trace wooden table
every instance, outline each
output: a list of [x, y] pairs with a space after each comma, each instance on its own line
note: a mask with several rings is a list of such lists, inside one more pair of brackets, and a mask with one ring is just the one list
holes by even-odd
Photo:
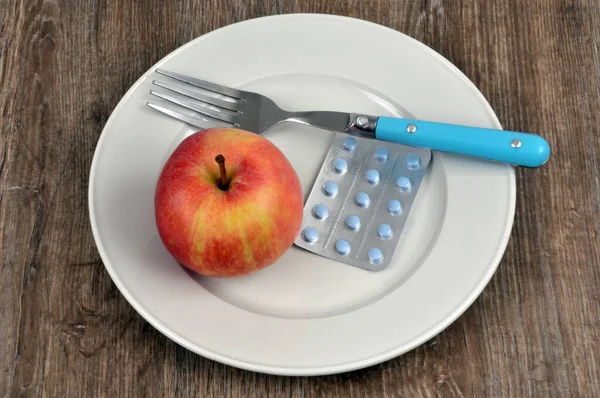
[[[589, 0], [495, 0], [491, 1], [427, 0], [274, 0], [122, 1], [0, 1], [0, 392], [5, 396], [45, 396], [62, 397], [115, 396], [313, 397], [477, 396], [590, 397], [600, 393], [600, 2]], [[239, 370], [207, 360], [174, 344], [143, 320], [120, 294], [102, 265], [91, 234], [87, 203], [88, 174], [97, 140], [114, 106], [138, 77], [163, 56], [197, 36], [227, 24], [262, 15], [294, 12], [334, 13], [358, 17], [392, 27], [429, 45], [461, 69], [486, 96], [506, 129], [540, 132], [554, 147], [550, 163], [539, 169], [519, 169], [517, 204], [513, 234], [500, 267], [484, 292], [469, 310], [435, 339], [404, 356], [370, 368], [341, 375], [307, 378], [275, 377]]]

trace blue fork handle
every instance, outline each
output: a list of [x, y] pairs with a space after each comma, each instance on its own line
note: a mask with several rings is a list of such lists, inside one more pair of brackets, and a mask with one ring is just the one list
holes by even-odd
[[405, 145], [428, 148], [432, 150], [448, 152], [521, 166], [530, 167], [538, 167], [542, 165], [548, 160], [550, 153], [550, 147], [546, 140], [539, 135], [501, 130], [457, 125], [435, 122], [387, 117], [379, 117], [375, 129], [375, 135], [377, 139], [399, 143]]

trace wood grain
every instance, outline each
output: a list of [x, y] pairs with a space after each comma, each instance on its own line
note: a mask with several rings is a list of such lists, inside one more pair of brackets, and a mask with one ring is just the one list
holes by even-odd
[[[594, 397], [600, 390], [600, 116], [600, 1], [456, 0], [286, 0], [83, 1], [0, 0], [0, 393], [6, 397], [33, 396], [72, 397], [105, 396], [308, 397], [443, 396], [476, 397]], [[451, 326], [428, 343], [399, 358], [363, 370], [337, 375], [308, 378], [276, 377], [238, 370], [203, 358], [177, 346], [146, 323], [125, 301], [104, 269], [92, 239], [87, 206], [88, 175], [97, 139], [113, 108], [132, 83], [156, 61], [197, 36], [227, 24], [259, 16], [292, 12], [314, 12], [347, 15], [373, 21], [399, 30], [427, 44], [458, 66], [486, 96], [506, 129], [542, 132], [554, 148], [551, 162], [538, 170], [519, 169], [517, 205], [514, 228], [506, 254], [494, 278], [473, 306]]]

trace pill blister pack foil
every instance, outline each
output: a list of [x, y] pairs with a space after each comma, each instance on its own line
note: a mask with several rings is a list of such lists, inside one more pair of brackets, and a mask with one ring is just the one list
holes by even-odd
[[431, 159], [431, 150], [411, 147], [398, 144], [340, 133], [336, 134], [304, 207], [302, 228], [294, 243], [298, 246], [321, 256], [346, 264], [372, 271], [380, 271], [388, 266], [393, 255], [414, 201]]

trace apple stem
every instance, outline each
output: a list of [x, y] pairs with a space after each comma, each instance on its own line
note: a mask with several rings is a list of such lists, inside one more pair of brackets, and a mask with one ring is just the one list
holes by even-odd
[[219, 164], [220, 172], [220, 181], [219, 188], [223, 190], [227, 190], [229, 184], [228, 184], [226, 171], [225, 164], [225, 160], [224, 155], [220, 154], [219, 155], [215, 157], [215, 161]]

